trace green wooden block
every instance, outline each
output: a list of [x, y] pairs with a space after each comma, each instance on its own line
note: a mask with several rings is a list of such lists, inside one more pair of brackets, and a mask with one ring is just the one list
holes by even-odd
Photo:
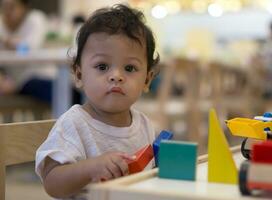
[[176, 179], [187, 180], [195, 180], [196, 176], [197, 149], [197, 144], [195, 143], [176, 141], [162, 141], [160, 145], [159, 158], [159, 177], [162, 178]]

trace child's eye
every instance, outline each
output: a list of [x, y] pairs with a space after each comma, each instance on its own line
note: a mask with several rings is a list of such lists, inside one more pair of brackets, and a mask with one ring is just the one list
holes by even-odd
[[104, 71], [108, 69], [109, 68], [107, 64], [100, 64], [95, 67], [97, 68], [101, 71]]
[[127, 72], [131, 72], [136, 71], [136, 67], [132, 65], [127, 65], [126, 64], [125, 69]]

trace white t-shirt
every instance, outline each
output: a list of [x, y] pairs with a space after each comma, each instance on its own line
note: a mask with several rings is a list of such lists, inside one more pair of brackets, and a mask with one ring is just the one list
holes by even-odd
[[[44, 143], [39, 148], [36, 153], [36, 172], [41, 178], [41, 171], [44, 166], [44, 161], [47, 156], [51, 157], [54, 160], [62, 164], [67, 163], [74, 163], [81, 160], [100, 155], [106, 152], [115, 151], [125, 152], [132, 155], [140, 149], [148, 144], [152, 144], [155, 138], [155, 132], [151, 123], [144, 114], [134, 109], [131, 109], [132, 117], [132, 124], [128, 127], [116, 127], [108, 125], [93, 118], [79, 105], [74, 105], [58, 119], [56, 123], [50, 132], [48, 137]], [[145, 169], [151, 169], [154, 165], [153, 160]]]

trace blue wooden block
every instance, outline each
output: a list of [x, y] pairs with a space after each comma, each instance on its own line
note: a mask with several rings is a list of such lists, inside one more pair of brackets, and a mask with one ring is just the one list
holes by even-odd
[[159, 135], [157, 137], [153, 143], [153, 149], [155, 160], [155, 165], [157, 168], [158, 164], [158, 157], [159, 147], [162, 140], [168, 140], [172, 139], [173, 135], [173, 133], [165, 130], [161, 131]]
[[195, 180], [196, 174], [197, 149], [197, 144], [195, 143], [176, 141], [162, 141], [160, 145], [159, 158], [159, 177], [162, 178], [176, 179], [187, 180]]

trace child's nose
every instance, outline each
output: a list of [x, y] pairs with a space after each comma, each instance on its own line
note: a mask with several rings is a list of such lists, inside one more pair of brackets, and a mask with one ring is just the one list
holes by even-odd
[[122, 82], [123, 80], [123, 78], [121, 77], [111, 77], [110, 80], [112, 82]]
[[116, 72], [112, 74], [109, 76], [109, 81], [112, 82], [123, 82], [124, 81], [124, 77], [120, 74], [122, 73]]

